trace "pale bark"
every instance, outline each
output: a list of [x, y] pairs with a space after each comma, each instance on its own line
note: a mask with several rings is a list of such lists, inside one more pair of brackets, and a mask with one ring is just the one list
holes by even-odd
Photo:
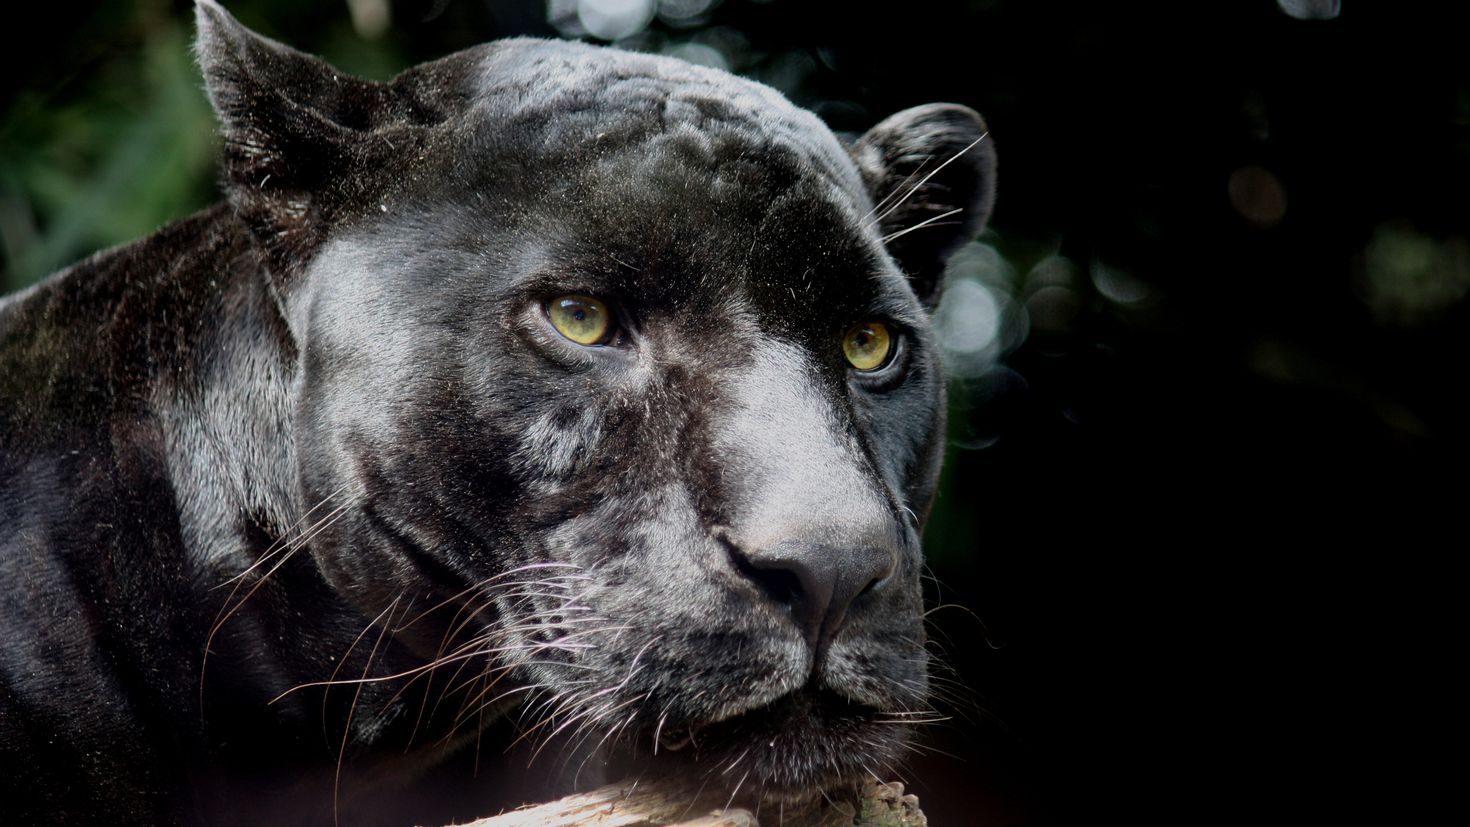
[[778, 813], [770, 806], [759, 821], [749, 809], [728, 806], [687, 787], [650, 782], [627, 781], [472, 822], [465, 827], [669, 827], [756, 827], [762, 823], [787, 827], [928, 827], [915, 795], [905, 795], [902, 783], [868, 783], [857, 800], [818, 801], [803, 808], [786, 807]]

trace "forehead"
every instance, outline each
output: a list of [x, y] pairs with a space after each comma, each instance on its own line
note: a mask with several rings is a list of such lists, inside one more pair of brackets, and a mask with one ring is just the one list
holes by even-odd
[[479, 96], [455, 150], [491, 221], [501, 220], [508, 204], [523, 233], [536, 233], [545, 249], [543, 277], [593, 290], [611, 289], [640, 302], [672, 301], [691, 296], [739, 294], [789, 320], [792, 306], [847, 305], [852, 314], [880, 311], [896, 317], [908, 315], [914, 303], [906, 283], [884, 251], [871, 217], [872, 204], [844, 148], [821, 122], [766, 87], [678, 61], [573, 44], [521, 41], [487, 54], [481, 66]]
[[775, 89], [719, 71], [668, 58], [568, 42], [521, 39], [494, 44], [483, 52], [474, 76], [470, 117], [499, 144], [516, 143], [522, 151], [537, 151], [551, 160], [569, 154], [596, 154], [661, 138], [688, 141], [700, 135], [727, 148], [743, 143], [749, 148], [781, 149], [856, 198], [865, 196], [857, 171], [832, 133], [814, 115], [791, 104]]

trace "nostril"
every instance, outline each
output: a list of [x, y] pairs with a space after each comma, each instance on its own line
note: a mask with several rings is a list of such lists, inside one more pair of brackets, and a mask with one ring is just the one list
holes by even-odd
[[783, 542], [751, 550], [746, 549], [724, 537], [733, 567], [763, 592], [777, 605], [788, 611], [795, 622], [814, 643], [822, 629], [832, 601], [834, 582], [827, 567], [813, 566], [813, 549], [799, 543]]
[[800, 600], [804, 591], [800, 575], [790, 568], [779, 566], [759, 565], [742, 553], [739, 548], [727, 541], [726, 545], [734, 568], [749, 580], [755, 583], [774, 600], [782, 605], [793, 606]]

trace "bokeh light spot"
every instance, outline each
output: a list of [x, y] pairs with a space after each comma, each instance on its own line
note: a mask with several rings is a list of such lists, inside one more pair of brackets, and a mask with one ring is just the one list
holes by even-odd
[[382, 36], [388, 29], [391, 23], [391, 12], [388, 0], [348, 0], [347, 5], [353, 27], [357, 34], [367, 40], [373, 40]]
[[1050, 255], [1037, 262], [1026, 275], [1025, 287], [1030, 292], [1046, 287], [1055, 287], [1074, 288], [1078, 281], [1078, 266], [1070, 259], [1060, 255]]
[[631, 36], [644, 29], [653, 18], [656, 8], [655, 0], [577, 0], [577, 18], [588, 34], [601, 39], [616, 40]]
[[944, 348], [960, 356], [970, 357], [981, 353], [997, 344], [1000, 332], [1000, 307], [994, 295], [981, 283], [972, 279], [960, 279], [951, 283], [945, 293], [935, 320]]
[[721, 51], [713, 46], [704, 43], [694, 42], [687, 42], [667, 46], [662, 50], [663, 54], [679, 58], [692, 63], [727, 71], [731, 68], [729, 62]]
[[1071, 288], [1059, 286], [1044, 286], [1032, 293], [1026, 302], [1027, 314], [1033, 327], [1040, 332], [1048, 334], [1063, 334], [1072, 330], [1075, 321], [1080, 314], [1082, 307], [1081, 297]]
[[996, 248], [978, 240], [963, 246], [952, 255], [947, 268], [947, 285], [934, 320], [944, 353], [946, 369], [953, 375], [960, 377], [976, 377], [989, 370], [1002, 354], [1020, 345], [1030, 329], [1025, 309], [1011, 299], [1018, 279], [1015, 269]]
[[1341, 8], [1341, 0], [1277, 0], [1278, 4], [1282, 11], [1294, 18], [1304, 20], [1324, 20], [1336, 18], [1340, 14]]
[[1443, 240], [1433, 238], [1402, 222], [1393, 222], [1379, 227], [1364, 249], [1362, 283], [1364, 298], [1380, 322], [1403, 326], [1413, 325], [1432, 319], [1465, 299], [1470, 290], [1470, 244], [1463, 236]]
[[667, 23], [678, 26], [697, 24], [705, 14], [716, 5], [716, 0], [659, 0], [658, 7], [658, 16]]
[[1091, 276], [1093, 284], [1100, 294], [1114, 303], [1127, 306], [1145, 305], [1153, 296], [1153, 292], [1147, 284], [1121, 269], [1095, 261], [1091, 269]]
[[1269, 228], [1278, 224], [1284, 216], [1286, 209], [1286, 193], [1284, 187], [1275, 175], [1261, 166], [1249, 165], [1235, 170], [1228, 179], [1227, 190], [1231, 204], [1241, 216], [1251, 223], [1262, 228]]
[[1078, 289], [1080, 274], [1078, 266], [1070, 259], [1060, 255], [1049, 255], [1037, 262], [1026, 275], [1024, 282], [1024, 310], [1029, 326], [1043, 336], [1054, 337], [1066, 335], [1073, 330], [1084, 308], [1084, 298]]
[[965, 245], [952, 255], [947, 268], [947, 272], [951, 278], [970, 279], [977, 279], [989, 285], [1009, 288], [1016, 280], [1016, 271], [996, 248], [988, 244], [976, 241]]

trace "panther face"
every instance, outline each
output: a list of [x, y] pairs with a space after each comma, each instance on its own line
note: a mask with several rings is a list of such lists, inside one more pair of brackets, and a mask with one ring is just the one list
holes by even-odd
[[993, 160], [980, 118], [962, 106], [934, 105], [899, 113], [846, 148], [816, 119], [765, 87], [677, 61], [567, 43], [508, 40], [419, 67], [384, 85], [339, 76], [325, 65], [247, 32], [214, 7], [202, 5], [201, 63], [224, 124], [233, 201], [271, 257], [275, 289], [300, 354], [290, 415], [301, 506], [331, 501], [336, 517], [311, 538], [310, 552], [332, 587], [427, 664], [468, 677], [456, 683], [460, 710], [499, 710], [515, 700], [532, 738], [565, 738], [782, 799], [805, 797], [891, 766], [929, 701], [918, 538], [943, 453], [943, 383], [929, 321], [947, 254], [979, 231], [991, 206]]

